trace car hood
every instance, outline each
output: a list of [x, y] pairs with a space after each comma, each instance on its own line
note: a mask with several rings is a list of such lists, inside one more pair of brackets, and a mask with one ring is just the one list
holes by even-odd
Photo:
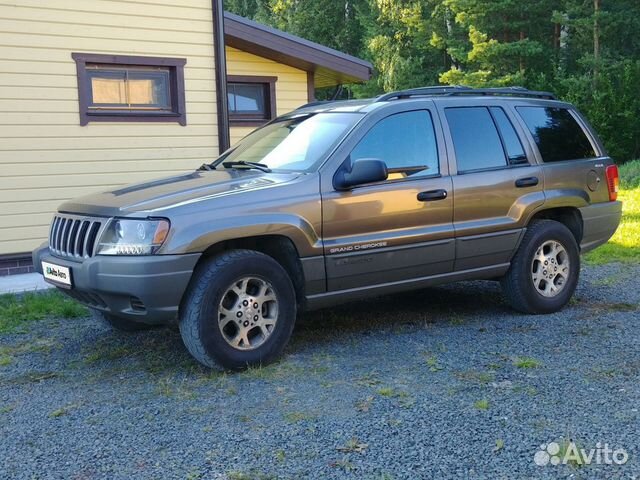
[[197, 171], [189, 173], [131, 185], [100, 193], [84, 196], [65, 202], [59, 207], [59, 211], [92, 215], [114, 216], [141, 213], [146, 215], [161, 214], [163, 210], [188, 203], [237, 195], [251, 191], [274, 187], [291, 181], [300, 176], [300, 173], [266, 173], [254, 170], [226, 170]]

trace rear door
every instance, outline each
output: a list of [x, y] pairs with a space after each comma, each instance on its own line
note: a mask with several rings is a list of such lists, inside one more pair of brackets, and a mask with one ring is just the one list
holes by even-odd
[[524, 133], [512, 119], [513, 112], [496, 102], [469, 106], [468, 102], [464, 106], [459, 102], [442, 105], [442, 116], [446, 121], [446, 135], [450, 163], [455, 172], [452, 176], [454, 192], [454, 225], [456, 240], [456, 253], [455, 270], [459, 271], [507, 264], [516, 248], [530, 213], [544, 203], [542, 168], [536, 164], [528, 142], [522, 141]]
[[567, 106], [533, 105], [522, 105], [514, 108], [522, 119], [523, 125], [528, 129], [537, 148], [545, 179], [546, 207], [561, 206], [571, 206], [582, 207], [590, 203], [607, 202], [609, 198], [606, 182], [605, 167], [614, 163], [609, 157], [605, 156], [597, 138], [591, 134], [586, 122], [574, 109]]
[[452, 185], [444, 152], [442, 134], [432, 102], [420, 102], [420, 108], [391, 113], [379, 119], [369, 128], [363, 127], [360, 138], [353, 139], [353, 145], [339, 154], [337, 160], [352, 162], [364, 158], [376, 158], [384, 161], [390, 173], [387, 181], [358, 186], [348, 191], [338, 191], [333, 188], [331, 180], [336, 168], [323, 175], [322, 188], [323, 232], [328, 290], [333, 291], [396, 283], [451, 272], [454, 260], [454, 245], [452, 221], [453, 205], [451, 194]]

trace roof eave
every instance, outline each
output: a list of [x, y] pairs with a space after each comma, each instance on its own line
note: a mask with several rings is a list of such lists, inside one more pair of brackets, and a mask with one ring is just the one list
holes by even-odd
[[260, 24], [234, 14], [225, 11], [225, 41], [228, 46], [236, 48], [309, 72], [317, 72], [316, 86], [327, 86], [331, 84], [346, 83], [359, 83], [371, 79], [372, 66], [369, 62], [321, 45]]

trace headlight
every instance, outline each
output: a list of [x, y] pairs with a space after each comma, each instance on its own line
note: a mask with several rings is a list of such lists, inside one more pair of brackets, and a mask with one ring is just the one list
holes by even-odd
[[170, 224], [168, 220], [163, 219], [155, 220], [120, 219], [114, 217], [110, 222], [101, 237], [97, 249], [97, 254], [102, 255], [147, 255], [155, 253], [160, 247], [166, 238], [169, 231]]

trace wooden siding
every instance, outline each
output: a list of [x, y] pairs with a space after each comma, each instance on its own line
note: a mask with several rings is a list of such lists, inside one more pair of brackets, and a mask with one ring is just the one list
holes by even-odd
[[[211, 0], [19, 0], [0, 0], [0, 214], [0, 254], [30, 251], [46, 239], [51, 215], [63, 200], [124, 184], [172, 174], [190, 169], [217, 156], [217, 138]], [[71, 58], [71, 52], [78, 52], [186, 58], [185, 75], [187, 126], [183, 127], [175, 123], [92, 123], [84, 127], [79, 126], [78, 99], [75, 62]]]
[[[235, 75], [274, 76], [278, 77], [276, 85], [277, 116], [286, 113], [306, 103], [308, 98], [307, 83], [307, 72], [261, 57], [230, 47], [226, 48], [228, 75]], [[256, 127], [231, 127], [230, 132], [232, 145], [252, 131]]]

